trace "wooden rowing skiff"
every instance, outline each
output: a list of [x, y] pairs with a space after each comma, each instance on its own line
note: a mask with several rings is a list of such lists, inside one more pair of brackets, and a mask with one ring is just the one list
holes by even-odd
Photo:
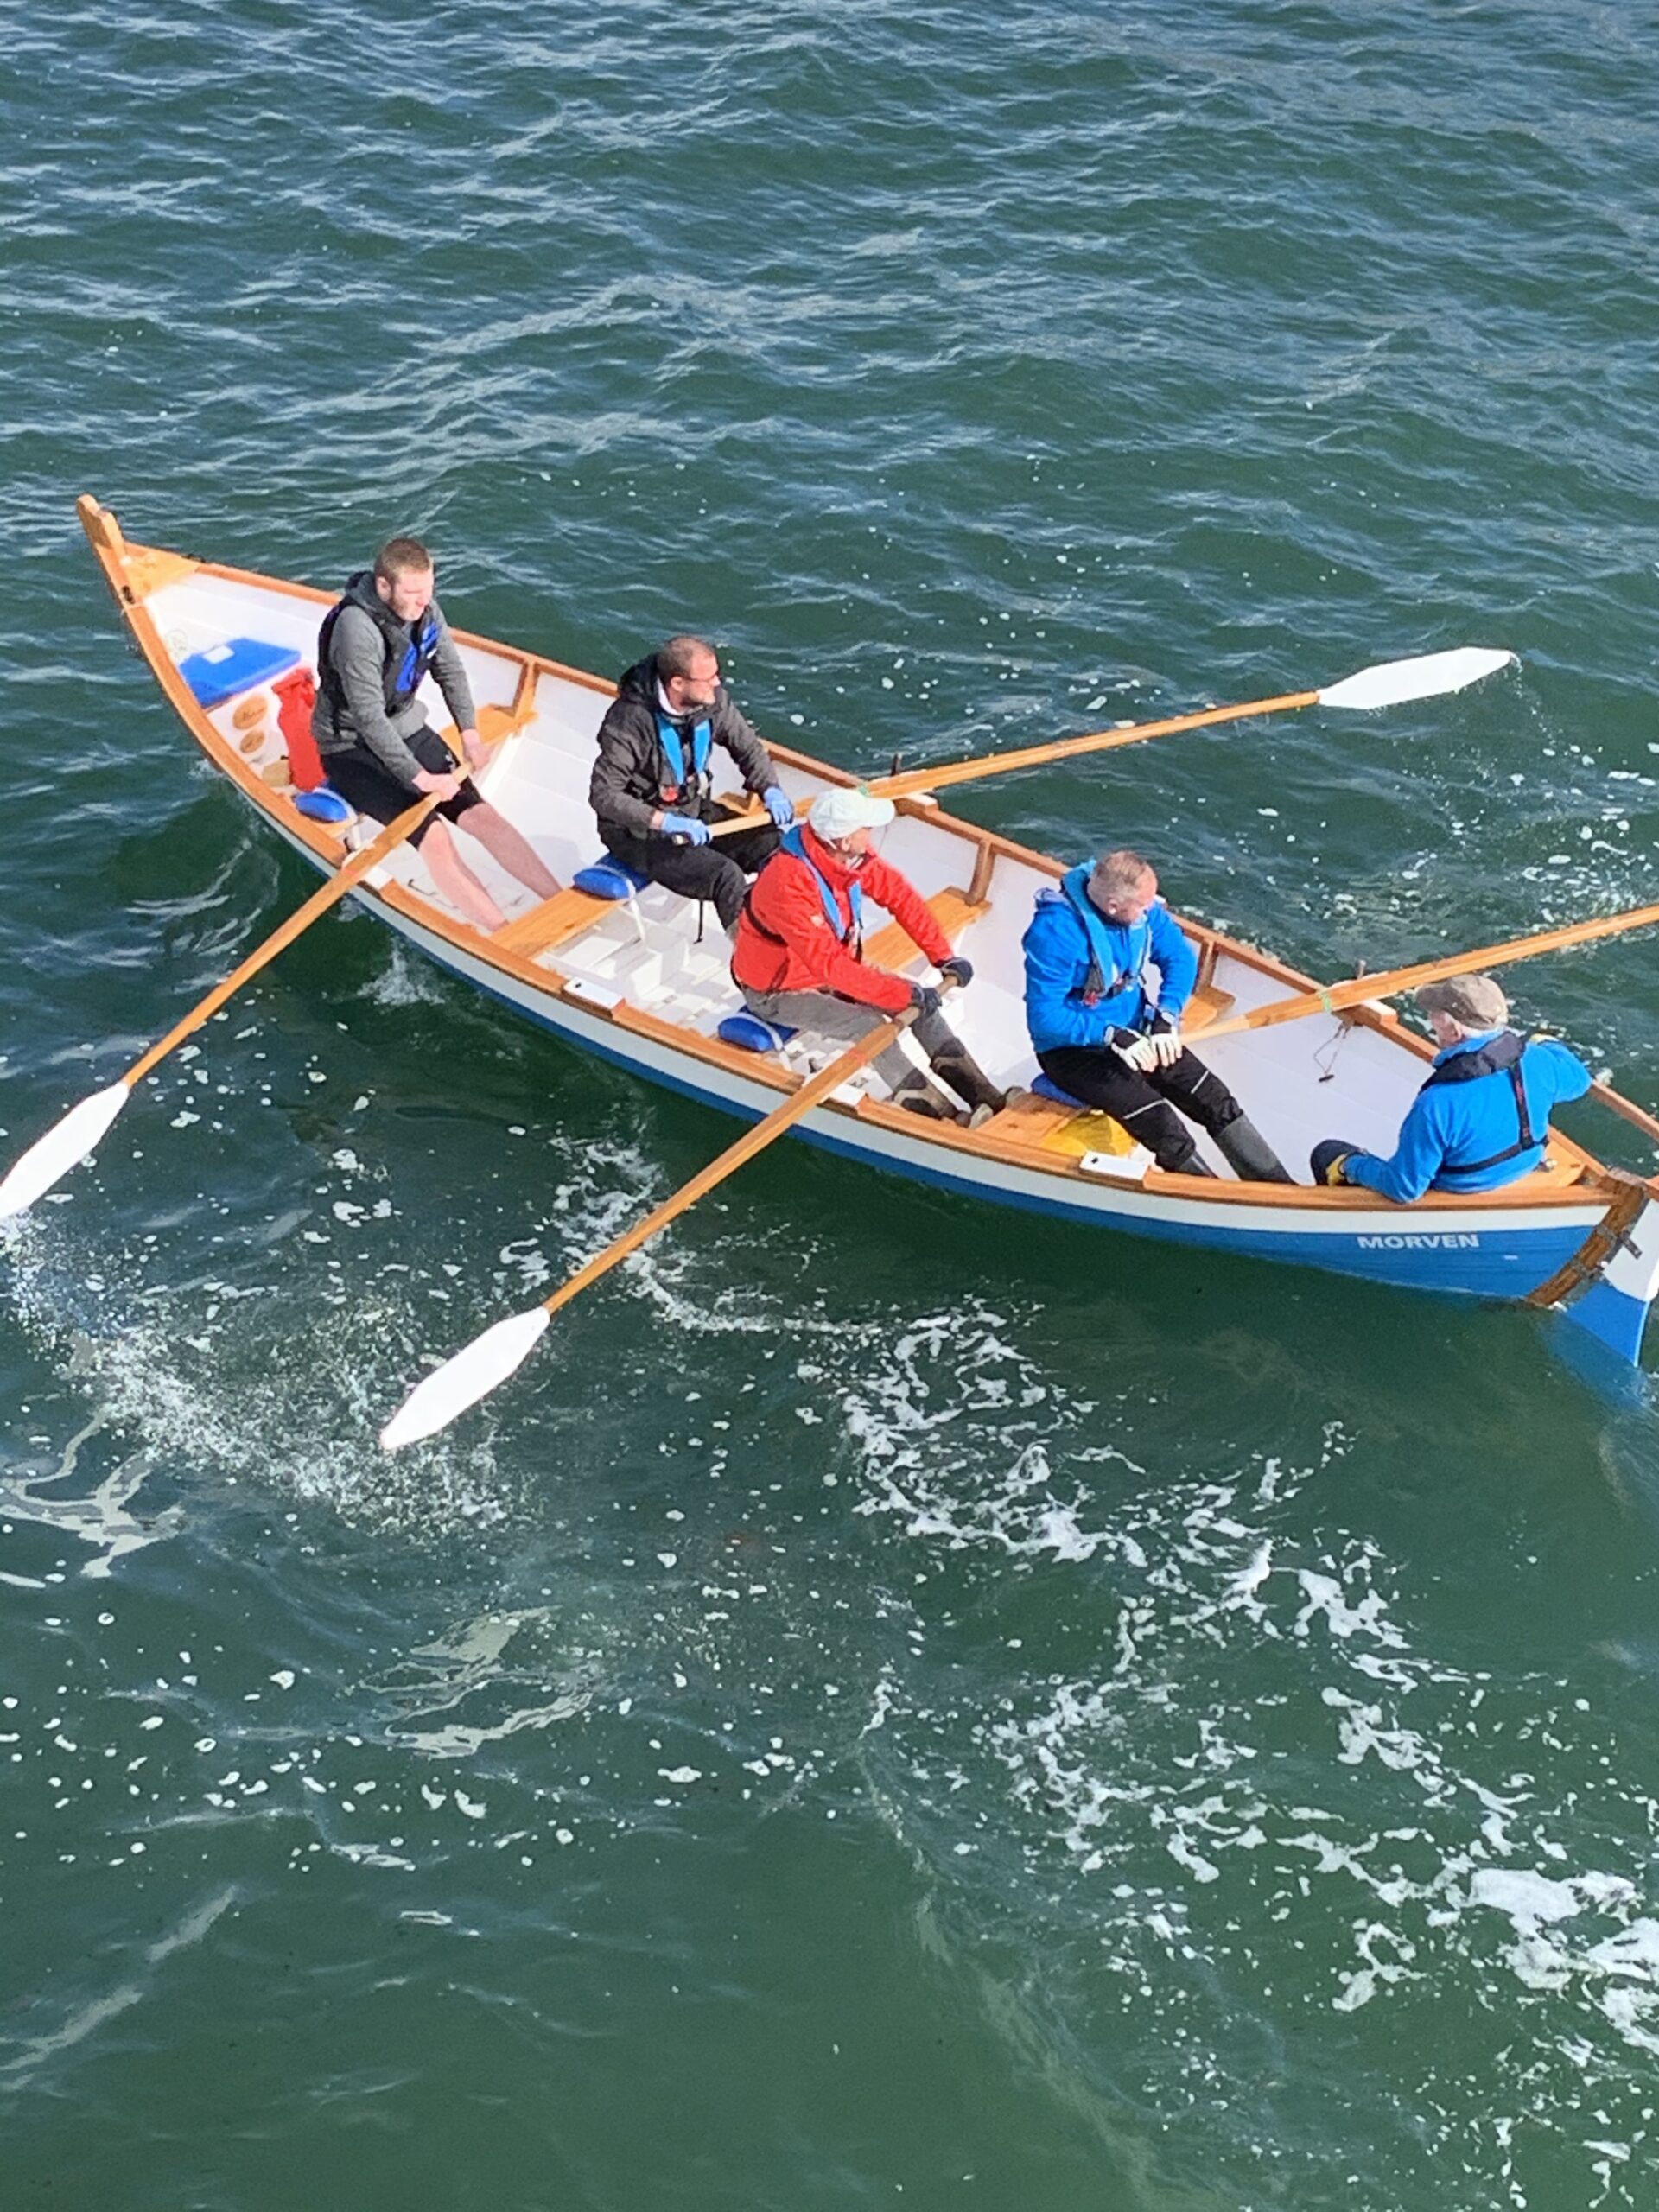
[[[1237, 1183], [1203, 1138], [1216, 1182], [1162, 1173], [1106, 1119], [1027, 1092], [977, 1131], [919, 1120], [886, 1103], [878, 1078], [865, 1074], [805, 1117], [797, 1134], [828, 1151], [959, 1194], [1086, 1225], [1328, 1270], [1427, 1292], [1560, 1307], [1626, 1362], [1635, 1363], [1659, 1274], [1659, 1185], [1608, 1168], [1559, 1132], [1541, 1169], [1497, 1192], [1392, 1206], [1366, 1191]], [[391, 929], [435, 961], [578, 1047], [741, 1117], [758, 1119], [804, 1078], [812, 1040], [798, 1039], [780, 1054], [741, 1048], [717, 1033], [741, 1004], [728, 973], [724, 936], [690, 904], [654, 887], [619, 902], [569, 889], [537, 906], [470, 842], [467, 856], [511, 918], [493, 938], [479, 932], [439, 898], [417, 855], [405, 846], [365, 878], [356, 895]], [[335, 594], [127, 542], [112, 514], [87, 496], [79, 516], [137, 647], [203, 753], [250, 805], [319, 872], [337, 869], [359, 833], [309, 819], [296, 808], [272, 685], [314, 663], [319, 621]], [[979, 1062], [1001, 1084], [1023, 1086], [1036, 1074], [1022, 1017], [1020, 940], [1037, 893], [1060, 876], [1061, 863], [945, 813], [924, 795], [902, 799], [882, 852], [915, 883], [976, 975], [951, 1015]], [[1387, 1154], [1432, 1049], [1383, 1005], [1368, 1006], [1217, 1039], [1207, 1056], [1283, 1160], [1299, 1166], [1316, 1140], [1334, 1133]], [[486, 740], [499, 745], [480, 783], [565, 883], [601, 855], [587, 792], [597, 728], [613, 686], [534, 653], [456, 631]], [[1225, 934], [1182, 921], [1200, 957], [1200, 988], [1184, 1028], [1316, 987], [1311, 979]], [[851, 777], [790, 747], [772, 747], [782, 780], [797, 803]], [[921, 977], [932, 974], [895, 927], [872, 938], [867, 957]]]

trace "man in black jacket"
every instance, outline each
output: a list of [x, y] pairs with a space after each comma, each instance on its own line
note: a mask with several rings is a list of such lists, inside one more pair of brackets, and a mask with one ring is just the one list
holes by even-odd
[[[606, 848], [620, 863], [688, 898], [711, 901], [728, 931], [734, 928], [751, 874], [778, 849], [779, 832], [793, 821], [793, 807], [780, 785], [766, 747], [721, 683], [717, 655], [702, 639], [680, 634], [625, 672], [601, 728], [588, 797]], [[714, 802], [709, 755], [715, 745], [723, 747], [736, 765], [747, 790], [760, 797], [774, 824], [710, 843], [709, 823], [724, 818]]]

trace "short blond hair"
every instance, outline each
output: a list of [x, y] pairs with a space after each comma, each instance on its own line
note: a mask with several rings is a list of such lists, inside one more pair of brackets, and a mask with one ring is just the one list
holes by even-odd
[[390, 583], [406, 574], [432, 572], [435, 564], [426, 546], [413, 536], [393, 537], [381, 546], [375, 557], [374, 575]]
[[1100, 854], [1096, 861], [1090, 887], [1107, 898], [1132, 893], [1147, 880], [1156, 875], [1154, 868], [1141, 854], [1130, 849], [1112, 849]]

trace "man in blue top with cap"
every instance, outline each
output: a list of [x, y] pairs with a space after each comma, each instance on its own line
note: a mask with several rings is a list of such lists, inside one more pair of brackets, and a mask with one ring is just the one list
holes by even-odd
[[1488, 975], [1470, 974], [1424, 986], [1415, 994], [1438, 1046], [1432, 1070], [1406, 1116], [1393, 1156], [1385, 1160], [1338, 1140], [1325, 1140], [1313, 1149], [1311, 1163], [1315, 1182], [1365, 1186], [1395, 1203], [1411, 1204], [1430, 1190], [1474, 1193], [1499, 1187], [1535, 1169], [1543, 1157], [1551, 1108], [1586, 1095], [1592, 1083], [1590, 1072], [1567, 1046], [1549, 1038], [1524, 1041], [1509, 1026], [1509, 1005], [1501, 987]]
[[1293, 1180], [1226, 1087], [1184, 1044], [1179, 1021], [1197, 980], [1197, 955], [1158, 894], [1156, 874], [1141, 855], [1119, 848], [1069, 870], [1057, 888], [1042, 892], [1023, 941], [1027, 1022], [1038, 1060], [1052, 1081], [1071, 1096], [1111, 1114], [1168, 1172], [1211, 1177], [1182, 1115], [1208, 1131], [1240, 1179], [1284, 1183]]

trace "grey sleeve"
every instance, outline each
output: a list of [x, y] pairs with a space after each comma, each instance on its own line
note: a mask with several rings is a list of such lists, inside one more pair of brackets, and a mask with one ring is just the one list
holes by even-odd
[[590, 778], [589, 804], [600, 823], [609, 823], [643, 839], [654, 834], [652, 822], [656, 807], [631, 792], [628, 784], [639, 775], [639, 746], [615, 709], [608, 712], [599, 733], [598, 754]]
[[329, 651], [330, 665], [340, 685], [352, 728], [359, 739], [397, 781], [412, 790], [423, 768], [385, 712], [382, 672], [384, 651], [380, 632], [368, 615], [349, 605], [343, 608], [331, 635]]
[[775, 785], [779, 779], [768, 751], [756, 731], [727, 696], [722, 696], [712, 734], [738, 765], [748, 791], [758, 793]]
[[432, 664], [432, 673], [458, 729], [466, 729], [476, 726], [476, 710], [461, 653], [454, 644], [440, 610], [438, 613], [442, 631]]

